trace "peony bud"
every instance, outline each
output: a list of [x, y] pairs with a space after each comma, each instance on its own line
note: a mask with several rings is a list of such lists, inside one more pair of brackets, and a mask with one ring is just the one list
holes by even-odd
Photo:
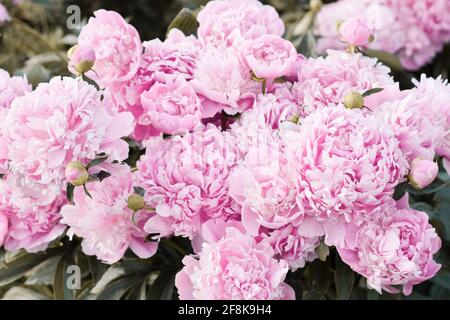
[[344, 104], [346, 108], [351, 109], [361, 109], [364, 105], [364, 99], [363, 95], [357, 92], [351, 92], [344, 96]]
[[352, 46], [363, 46], [367, 45], [371, 41], [373, 41], [373, 36], [372, 32], [364, 21], [360, 19], [355, 17], [340, 24], [339, 29], [340, 36], [341, 40], [347, 43]]
[[95, 63], [96, 58], [94, 50], [88, 47], [84, 46], [75, 46], [68, 50], [67, 54], [69, 59], [69, 64], [68, 68], [70, 72], [77, 75], [79, 74], [83, 74], [91, 70]]
[[77, 161], [71, 161], [67, 166], [65, 172], [65, 176], [68, 181], [73, 185], [75, 186], [79, 186], [83, 185], [87, 182], [89, 178], [89, 174], [87, 170], [83, 164], [81, 162]]
[[11, 20], [11, 18], [6, 8], [0, 2], [0, 26], [4, 25], [7, 22]]
[[419, 189], [424, 188], [432, 183], [438, 174], [439, 169], [437, 164], [431, 160], [427, 160], [419, 158], [412, 160], [410, 173], [408, 177], [410, 183], [414, 188]]
[[145, 203], [144, 199], [141, 195], [134, 193], [128, 197], [128, 208], [136, 212], [144, 208], [145, 207]]

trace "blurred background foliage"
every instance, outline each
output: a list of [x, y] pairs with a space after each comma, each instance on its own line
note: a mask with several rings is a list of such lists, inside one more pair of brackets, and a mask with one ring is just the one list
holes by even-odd
[[[67, 238], [62, 238], [51, 244], [46, 253], [5, 252], [0, 248], [0, 296], [4, 299], [175, 299], [177, 295], [174, 286], [175, 274], [181, 269], [183, 256], [193, 252], [187, 239], [177, 238], [162, 241], [156, 255], [150, 259], [141, 260], [128, 251], [122, 261], [111, 266], [100, 263], [95, 257], [82, 255], [79, 238], [69, 242]], [[81, 24], [85, 23], [95, 10], [101, 8], [118, 11], [140, 31], [142, 40], [149, 40], [157, 37], [163, 39], [171, 22], [183, 7], [196, 10], [208, 0], [135, 0], [131, 1], [113, 0], [26, 0], [17, 7], [9, 0], [0, 0], [8, 8], [13, 20], [0, 28], [0, 67], [16, 74], [26, 74], [31, 82], [35, 85], [56, 75], [66, 75], [66, 51], [75, 44], [79, 29], [69, 30], [66, 23], [68, 17], [67, 8], [76, 4], [81, 10]], [[444, 266], [436, 277], [416, 287], [412, 295], [406, 297], [399, 294], [380, 294], [366, 288], [365, 279], [352, 271], [340, 259], [334, 249], [320, 248], [318, 253], [321, 258], [294, 273], [289, 274], [287, 280], [295, 289], [298, 299], [450, 299], [450, 177], [441, 166], [439, 179], [423, 191], [408, 189], [414, 208], [427, 212], [443, 241], [443, 246], [436, 259]], [[307, 56], [315, 56], [315, 41], [312, 30], [315, 12], [310, 11], [310, 0], [263, 0], [276, 8], [286, 23], [286, 37], [294, 43], [299, 51]], [[450, 68], [450, 46], [446, 46], [433, 62], [413, 74], [403, 70], [397, 58], [384, 52], [367, 51], [366, 54], [377, 57], [392, 68], [392, 73], [403, 88], [411, 87], [411, 79], [425, 72], [428, 76], [448, 78]], [[67, 267], [76, 264], [81, 269], [81, 290], [68, 290], [65, 285], [68, 275], [65, 271]], [[136, 158], [141, 151], [132, 147], [130, 159]], [[325, 4], [334, 0], [324, 0]]]

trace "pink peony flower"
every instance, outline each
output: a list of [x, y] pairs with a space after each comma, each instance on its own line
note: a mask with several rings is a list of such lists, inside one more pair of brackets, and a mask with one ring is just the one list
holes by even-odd
[[292, 74], [292, 69], [296, 69], [297, 53], [295, 48], [291, 42], [275, 35], [264, 35], [256, 39], [245, 42], [241, 53], [244, 63], [252, 70], [256, 77], [266, 79], [273, 79], [287, 75]]
[[439, 168], [437, 164], [433, 161], [428, 160], [424, 159], [416, 158], [411, 163], [411, 167], [409, 177], [410, 182], [414, 187], [419, 189], [424, 188], [431, 184], [438, 175]]
[[316, 22], [316, 33], [319, 37], [318, 50], [323, 53], [328, 49], [334, 49], [343, 47], [339, 44], [336, 29], [337, 22], [355, 18], [359, 18], [366, 22], [368, 26], [373, 32], [375, 40], [368, 47], [389, 52], [398, 55], [404, 67], [411, 70], [416, 70], [431, 61], [434, 56], [442, 49], [443, 45], [450, 40], [450, 21], [449, 17], [450, 3], [445, 0], [388, 0], [384, 1], [376, 0], [341, 0], [337, 2], [325, 5], [317, 16]]
[[139, 120], [139, 125], [151, 125], [159, 131], [169, 134], [174, 134], [192, 130], [200, 123], [202, 115], [202, 109], [201, 102], [193, 88], [180, 76], [176, 77], [167, 77], [166, 81], [162, 82], [157, 82], [147, 91], [141, 95], [141, 101], [144, 111]]
[[320, 235], [302, 235], [302, 230], [297, 227], [294, 227], [291, 223], [282, 228], [274, 230], [267, 234], [262, 235], [263, 240], [269, 243], [275, 252], [275, 257], [285, 260], [291, 269], [294, 273], [297, 269], [305, 267], [306, 262], [314, 261], [317, 257], [315, 250], [320, 244]]
[[6, 23], [11, 20], [11, 18], [7, 10], [4, 5], [0, 3], [0, 26], [4, 25]]
[[194, 300], [290, 300], [295, 299], [295, 294], [292, 288], [283, 281], [289, 269], [286, 261], [273, 259], [274, 251], [267, 242], [257, 243], [252, 237], [233, 226], [229, 226], [223, 231], [224, 235], [216, 242], [204, 243], [201, 251], [198, 260], [191, 256], [187, 256], [183, 259], [184, 267], [176, 276], [175, 284], [181, 300], [189, 299]]
[[339, 31], [341, 40], [351, 45], [358, 46], [365, 46], [369, 43], [372, 36], [372, 32], [365, 22], [361, 19], [356, 17], [348, 20], [343, 23], [339, 26]]
[[204, 42], [218, 47], [238, 45], [242, 40], [255, 39], [263, 35], [270, 34], [282, 36], [285, 28], [283, 22], [276, 11], [272, 6], [264, 5], [256, 0], [248, 0], [244, 1], [236, 0], [217, 1], [209, 1], [199, 13], [197, 17], [199, 24], [198, 35], [200, 40]]
[[268, 144], [266, 139], [271, 139], [272, 131], [279, 129], [287, 121], [294, 119], [299, 116], [301, 108], [295, 103], [293, 97], [290, 93], [288, 88], [282, 87], [277, 89], [272, 93], [264, 95], [260, 94], [257, 99], [253, 108], [243, 113], [236, 122], [231, 125], [231, 132], [239, 141], [238, 148], [245, 155], [248, 151], [251, 145], [264, 147]]
[[351, 221], [357, 224], [370, 217], [370, 213], [373, 209], [391, 199], [396, 185], [403, 181], [408, 169], [408, 164], [398, 147], [398, 142], [391, 130], [375, 117], [364, 116], [361, 110], [350, 110], [342, 108], [336, 108], [329, 110], [323, 109], [304, 119], [297, 139], [291, 139], [287, 145], [294, 158], [296, 168], [298, 192], [297, 201], [300, 209], [322, 221]]
[[146, 233], [141, 229], [151, 214], [143, 209], [135, 213], [127, 207], [127, 201], [129, 196], [134, 193], [133, 188], [133, 177], [128, 167], [118, 165], [111, 171], [112, 175], [101, 182], [97, 181], [86, 184], [92, 198], [88, 197], [82, 188], [76, 188], [74, 195], [74, 205], [65, 205], [61, 210], [62, 218], [61, 222], [70, 226], [67, 235], [71, 238], [75, 235], [83, 238], [82, 243], [83, 252], [88, 255], [95, 255], [105, 263], [112, 264], [120, 260], [129, 247], [139, 258], [150, 258], [157, 250], [157, 242], [145, 242]]
[[150, 125], [142, 125], [138, 123], [139, 118], [143, 115], [144, 111], [141, 101], [141, 95], [146, 91], [150, 89], [157, 80], [163, 81], [169, 75], [176, 77], [183, 77], [188, 81], [192, 79], [193, 75], [201, 48], [199, 41], [193, 36], [186, 37], [182, 32], [176, 29], [172, 29], [163, 43], [158, 39], [150, 41], [144, 43], [144, 52], [142, 56], [140, 65], [135, 75], [129, 80], [117, 83], [108, 88], [107, 90], [119, 110], [132, 112], [136, 120], [133, 138], [139, 141], [158, 135], [160, 132]]
[[330, 50], [326, 58], [309, 59], [299, 70], [299, 81], [295, 83], [292, 89], [292, 93], [296, 98], [297, 103], [303, 107], [302, 116], [306, 116], [317, 110], [329, 107], [336, 107], [337, 104], [342, 103], [346, 94], [352, 92], [356, 92], [363, 93], [368, 90], [374, 88], [393, 86], [394, 82], [391, 76], [389, 75], [390, 69], [381, 64], [375, 59], [363, 56], [362, 54], [349, 54], [345, 52], [335, 51]]
[[182, 31], [175, 29], [171, 29], [165, 41], [161, 42], [158, 38], [143, 44], [145, 51], [143, 55], [143, 58], [147, 65], [148, 70], [158, 75], [161, 74], [162, 76], [171, 75], [184, 77], [188, 81], [193, 79], [194, 74], [199, 56], [202, 52], [203, 48], [199, 40], [193, 36], [185, 36]]
[[76, 75], [85, 73], [91, 70], [94, 64], [96, 59], [95, 52], [91, 47], [85, 46], [76, 46], [69, 50], [68, 56], [69, 60], [68, 68], [70, 72]]
[[434, 229], [428, 222], [428, 217], [426, 213], [406, 208], [398, 209], [393, 206], [386, 206], [374, 219], [363, 224], [359, 228], [351, 227], [353, 231], [347, 233], [347, 238], [344, 246], [336, 246], [342, 260], [346, 263], [355, 271], [366, 277], [368, 286], [380, 292], [384, 290], [391, 293], [399, 292], [396, 286], [403, 286], [403, 293], [408, 296], [412, 291], [413, 286], [433, 277], [440, 270], [440, 265], [433, 260], [433, 255], [441, 248], [441, 242]]
[[265, 145], [259, 144], [251, 145], [242, 163], [234, 170], [229, 179], [229, 193], [242, 207], [242, 221], [248, 233], [254, 236], [259, 235], [261, 226], [271, 229], [277, 229], [292, 223], [301, 221], [304, 213], [297, 207], [296, 200], [295, 168], [289, 163], [280, 143], [274, 136], [265, 141]]
[[22, 174], [29, 181], [44, 184], [54, 184], [63, 187], [66, 181], [64, 171], [68, 163], [72, 161], [80, 161], [86, 164], [90, 160], [94, 159], [97, 154], [104, 153], [108, 156], [108, 161], [122, 161], [128, 157], [128, 144], [120, 139], [132, 132], [132, 115], [128, 113], [114, 113], [106, 108], [101, 99], [101, 92], [96, 91], [95, 87], [83, 81], [71, 78], [63, 78], [55, 77], [48, 83], [41, 83], [35, 91], [23, 97], [16, 98], [4, 120], [1, 132], [8, 146], [8, 156], [12, 173]]
[[126, 22], [121, 15], [113, 11], [99, 10], [93, 13], [95, 17], [90, 18], [88, 24], [84, 26], [79, 35], [78, 42], [80, 46], [92, 48], [95, 52], [96, 60], [93, 69], [95, 72], [88, 73], [89, 77], [96, 80], [100, 85], [104, 87], [116, 82], [121, 82], [129, 80], [135, 75], [138, 69], [143, 49], [139, 35], [135, 28]]
[[[31, 85], [27, 81], [26, 77], [15, 77], [17, 76], [10, 77], [8, 73], [0, 68], [0, 123], [2, 122], [8, 111], [13, 101], [16, 97], [22, 96], [31, 91], [32, 89]], [[8, 172], [8, 145], [4, 139], [0, 139], [0, 174], [4, 174]]]
[[219, 49], [208, 46], [200, 57], [191, 84], [202, 99], [204, 115], [205, 118], [212, 117], [218, 112], [222, 110], [231, 115], [250, 109], [253, 105], [257, 94], [261, 93], [261, 83], [252, 80], [250, 69], [240, 62], [237, 51], [233, 49]]
[[[22, 176], [18, 175], [8, 174], [0, 180], [0, 204], [1, 228], [4, 241], [4, 246], [6, 250], [13, 251], [24, 249], [29, 252], [35, 252], [45, 250], [50, 242], [54, 240], [62, 234], [66, 227], [59, 222], [61, 218], [59, 211], [66, 201], [66, 195], [55, 185], [42, 185], [28, 182]], [[7, 231], [6, 236], [4, 232], [7, 227]]]
[[223, 217], [227, 219], [235, 218], [240, 212], [240, 208], [228, 194], [228, 178], [239, 158], [234, 138], [228, 132], [222, 132], [213, 125], [209, 125], [197, 129], [183, 136], [175, 136], [167, 140], [157, 139], [147, 145], [146, 153], [138, 162], [138, 177], [137, 185], [145, 189], [145, 198], [147, 205], [156, 209], [156, 215], [149, 220], [145, 226], [145, 231], [149, 233], [158, 233], [163, 237], [171, 235], [182, 236], [192, 238], [198, 233], [203, 222], [209, 219]]
[[3, 112], [2, 109], [9, 109], [13, 100], [17, 97], [25, 95], [28, 92], [32, 91], [32, 87], [28, 82], [26, 77], [11, 76], [4, 70], [0, 69], [0, 112]]
[[436, 79], [428, 78], [424, 75], [422, 75], [419, 81], [413, 80], [416, 87], [412, 90], [421, 102], [418, 107], [422, 116], [427, 117], [431, 122], [432, 128], [429, 127], [425, 130], [438, 130], [437, 139], [433, 144], [437, 154], [450, 160], [450, 106], [449, 102], [450, 96], [450, 85], [440, 77]]
[[369, 106], [386, 124], [390, 126], [399, 142], [399, 147], [408, 160], [410, 162], [419, 157], [430, 160], [434, 159], [436, 144], [442, 134], [442, 128], [434, 124], [430, 116], [429, 107], [430, 96], [421, 94], [416, 90], [409, 90], [399, 94], [394, 94], [391, 101], [387, 101], [375, 106]]

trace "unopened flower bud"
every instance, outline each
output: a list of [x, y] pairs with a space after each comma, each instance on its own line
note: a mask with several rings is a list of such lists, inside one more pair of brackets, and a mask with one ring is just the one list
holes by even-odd
[[339, 28], [339, 32], [341, 40], [351, 45], [356, 47], [365, 46], [373, 40], [373, 36], [372, 32], [365, 22], [359, 18], [355, 17], [340, 24]]
[[92, 48], [85, 46], [78, 46], [78, 45], [71, 48], [68, 52], [69, 64], [68, 68], [71, 73], [76, 74], [83, 74], [91, 70], [95, 63], [96, 58], [94, 50]]
[[67, 166], [65, 170], [65, 176], [68, 181], [73, 185], [75, 186], [79, 186], [83, 185], [87, 182], [89, 178], [89, 174], [87, 170], [83, 164], [81, 162], [77, 161], [71, 161]]
[[427, 160], [419, 158], [412, 160], [410, 173], [408, 177], [410, 183], [413, 187], [417, 189], [421, 189], [426, 187], [432, 183], [438, 174], [439, 169], [437, 164], [431, 160]]
[[364, 105], [364, 99], [363, 95], [355, 91], [356, 92], [351, 92], [344, 96], [344, 104], [346, 108], [351, 109], [361, 109]]
[[128, 208], [134, 211], [138, 211], [144, 208], [145, 206], [145, 201], [143, 197], [141, 195], [134, 193], [128, 197]]

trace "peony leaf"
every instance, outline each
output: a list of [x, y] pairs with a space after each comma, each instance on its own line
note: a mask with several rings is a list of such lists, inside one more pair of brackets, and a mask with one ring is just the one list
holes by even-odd
[[[69, 288], [70, 283], [69, 282], [69, 277], [73, 276], [69, 271], [68, 267], [75, 265], [75, 262], [71, 251], [62, 256], [58, 263], [55, 274], [53, 286], [54, 292], [54, 299], [59, 300], [74, 300], [76, 296], [76, 292], [75, 290], [80, 288]], [[76, 274], [73, 275], [76, 276]]]
[[99, 300], [117, 300], [122, 298], [127, 292], [131, 288], [138, 283], [142, 283], [142, 278], [134, 276], [135, 277], [121, 277], [114, 280], [105, 287], [103, 291], [100, 292], [96, 299]]
[[75, 186], [70, 183], [68, 183], [66, 190], [66, 195], [69, 202], [73, 204], [74, 202], [74, 194]]
[[196, 35], [199, 24], [195, 16], [192, 11], [186, 8], [183, 8], [176, 16], [169, 25], [167, 33], [168, 33], [174, 28], [178, 29], [183, 32], [186, 36], [191, 35]]
[[374, 88], [370, 89], [366, 91], [362, 94], [363, 97], [367, 97], [373, 94], [378, 93], [384, 90], [384, 88]]
[[174, 289], [175, 275], [177, 270], [173, 269], [169, 269], [163, 271], [155, 280], [152, 285], [147, 295], [147, 299], [152, 300], [171, 300], [173, 296]]
[[408, 185], [408, 183], [406, 180], [405, 182], [398, 184], [395, 188], [393, 196], [394, 200], [400, 200], [406, 193]]
[[371, 57], [376, 58], [381, 62], [392, 69], [398, 71], [402, 71], [403, 67], [399, 58], [395, 55], [391, 53], [385, 51], [369, 49], [365, 49], [364, 52], [367, 55]]
[[108, 157], [108, 155], [102, 154], [100, 155], [99, 155], [94, 159], [89, 162], [86, 167], [87, 171], [88, 170], [91, 168], [99, 165], [106, 161]]
[[342, 261], [338, 254], [336, 254], [335, 264], [336, 262], [336, 268], [334, 276], [336, 289], [336, 295], [338, 300], [347, 300], [350, 296], [353, 288], [354, 280], [354, 273], [350, 267]]

